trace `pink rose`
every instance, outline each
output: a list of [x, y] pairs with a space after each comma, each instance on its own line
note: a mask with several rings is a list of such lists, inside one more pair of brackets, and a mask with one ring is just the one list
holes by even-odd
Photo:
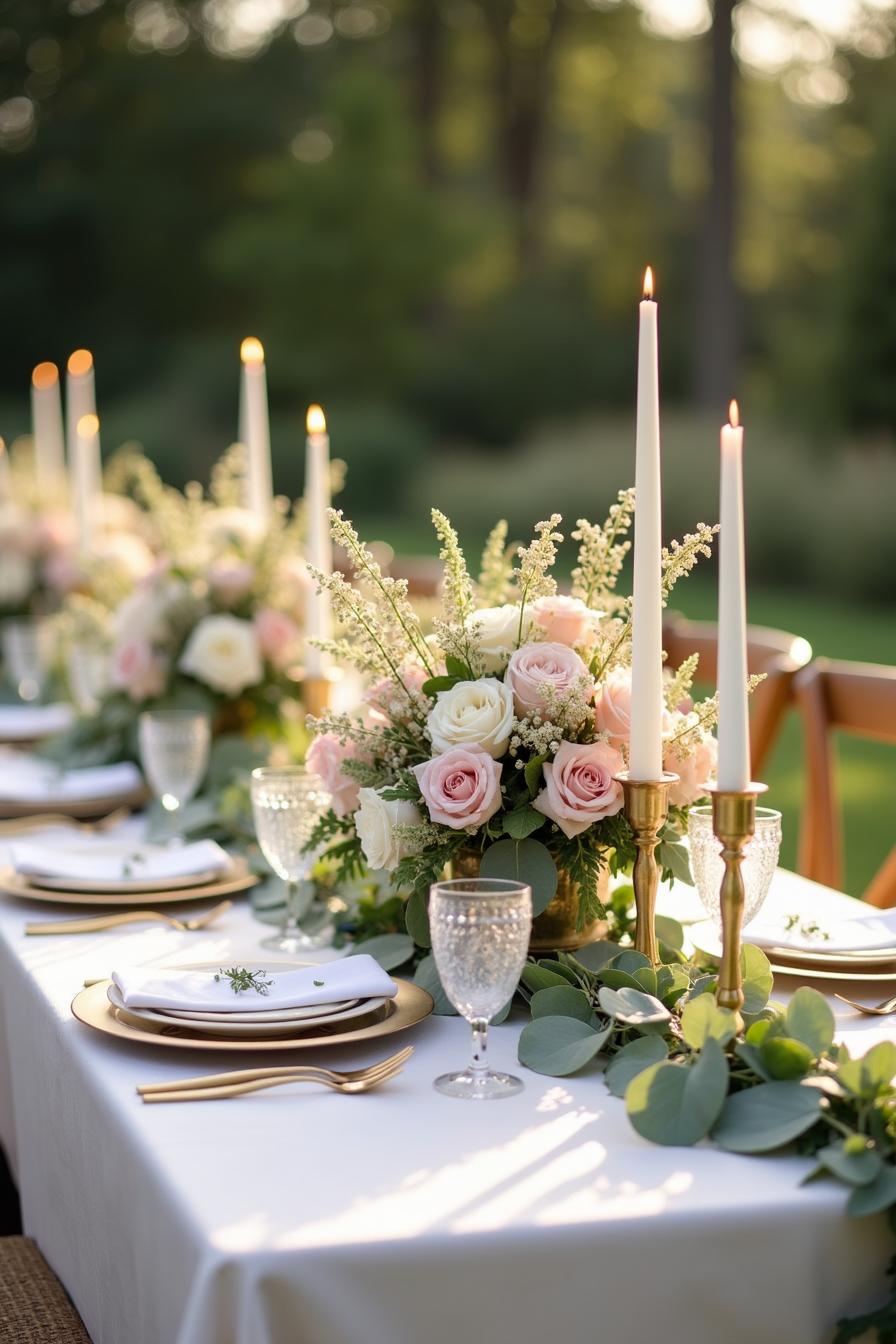
[[688, 755], [680, 754], [675, 744], [667, 745], [664, 756], [663, 769], [678, 774], [680, 781], [669, 789], [669, 801], [673, 806], [687, 807], [706, 794], [706, 784], [715, 778], [717, 762], [717, 740], [710, 735], [701, 739], [696, 749]]
[[478, 827], [491, 818], [502, 805], [500, 782], [502, 766], [478, 746], [452, 748], [433, 759], [413, 768], [432, 821], [457, 830]]
[[347, 760], [358, 759], [357, 746], [351, 742], [342, 743], [334, 734], [326, 733], [316, 737], [309, 748], [306, 758], [306, 767], [318, 776], [331, 796], [333, 810], [338, 817], [343, 817], [358, 808], [360, 787], [359, 782], [343, 772], [343, 765]]
[[590, 608], [580, 599], [562, 595], [542, 597], [532, 604], [531, 608], [535, 625], [542, 631], [546, 640], [572, 647], [587, 647], [593, 644], [602, 614]]
[[[369, 707], [369, 717], [371, 722], [381, 724], [404, 721], [408, 718], [411, 710], [411, 701], [393, 677], [384, 677], [370, 686], [363, 696], [364, 703]], [[401, 682], [413, 696], [420, 696], [423, 685], [430, 675], [426, 669], [419, 664], [406, 664], [401, 669]]]
[[254, 571], [251, 565], [236, 561], [218, 561], [210, 566], [207, 576], [210, 587], [220, 601], [227, 605], [234, 604], [250, 592], [254, 577]]
[[117, 647], [113, 655], [111, 677], [112, 685], [118, 689], [125, 690], [133, 701], [140, 702], [160, 695], [164, 692], [167, 680], [168, 662], [163, 656], [154, 653], [150, 644], [146, 640], [134, 638], [126, 641]]
[[285, 667], [298, 656], [300, 636], [299, 630], [294, 621], [281, 612], [271, 608], [262, 608], [253, 619], [253, 623], [260, 648], [264, 656], [277, 668]]
[[553, 688], [560, 696], [582, 677], [589, 679], [588, 669], [579, 655], [563, 643], [525, 644], [511, 655], [505, 676], [505, 683], [513, 692], [515, 712], [521, 717], [533, 712], [541, 712], [547, 709], [545, 694], [546, 688]]
[[545, 763], [543, 767], [546, 785], [531, 805], [555, 822], [569, 839], [577, 836], [595, 822], [618, 813], [623, 805], [622, 787], [613, 777], [625, 769], [621, 753], [606, 742], [579, 744], [563, 741], [552, 763]]
[[45, 560], [43, 568], [45, 581], [54, 591], [64, 594], [74, 590], [82, 580], [83, 574], [75, 549], [61, 548], [50, 553]]
[[626, 671], [617, 671], [610, 674], [604, 683], [598, 687], [595, 702], [595, 723], [598, 731], [607, 734], [612, 745], [619, 746], [628, 741], [630, 732], [631, 691], [630, 674]]

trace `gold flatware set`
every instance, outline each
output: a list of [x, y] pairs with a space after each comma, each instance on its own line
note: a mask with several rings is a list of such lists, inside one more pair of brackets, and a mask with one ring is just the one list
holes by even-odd
[[164, 1083], [140, 1085], [136, 1090], [145, 1103], [204, 1101], [232, 1098], [292, 1083], [317, 1083], [338, 1092], [352, 1094], [370, 1091], [398, 1075], [413, 1053], [413, 1047], [406, 1047], [400, 1051], [373, 1065], [353, 1071], [341, 1072], [318, 1066], [276, 1066], [205, 1075]]
[[63, 827], [84, 834], [101, 834], [111, 829], [132, 815], [132, 809], [127, 807], [118, 807], [105, 816], [93, 821], [81, 821], [69, 815], [60, 813], [39, 813], [20, 818], [0, 820], [0, 838], [12, 837], [52, 827]]
[[197, 916], [187, 919], [179, 919], [157, 911], [141, 910], [60, 921], [42, 921], [25, 923], [26, 935], [47, 935], [76, 934], [98, 932], [124, 925], [141, 922], [160, 922], [181, 932], [191, 932], [203, 930], [233, 907], [233, 901], [226, 900]]

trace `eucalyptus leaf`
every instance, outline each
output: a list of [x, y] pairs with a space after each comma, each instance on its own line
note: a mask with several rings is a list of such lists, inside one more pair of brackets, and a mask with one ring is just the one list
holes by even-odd
[[577, 949], [574, 955], [574, 960], [591, 972], [601, 972], [621, 951], [619, 944], [606, 940], [599, 940]]
[[500, 1025], [506, 1020], [510, 1012], [513, 1002], [514, 995], [511, 996], [506, 1003], [489, 1021], [490, 1025]]
[[520, 1036], [518, 1054], [520, 1063], [536, 1072], [552, 1076], [565, 1076], [576, 1072], [597, 1055], [612, 1033], [612, 1027], [597, 1031], [584, 1022], [565, 1016], [539, 1017], [526, 1025]]
[[837, 1078], [848, 1091], [863, 1098], [871, 1099], [877, 1096], [879, 1092], [888, 1087], [896, 1074], [896, 1045], [888, 1041], [883, 1041], [874, 1046], [859, 1060], [850, 1059], [840, 1064], [837, 1070]]
[[623, 1097], [630, 1082], [640, 1073], [649, 1067], [666, 1059], [668, 1055], [668, 1048], [660, 1036], [641, 1036], [627, 1044], [609, 1061], [604, 1072], [604, 1079], [611, 1094], [617, 1097]]
[[246, 775], [257, 766], [264, 764], [269, 753], [269, 744], [234, 734], [227, 734], [217, 738], [211, 746], [204, 790], [211, 795], [217, 793], [236, 776]]
[[773, 1076], [769, 1071], [763, 1060], [760, 1048], [747, 1042], [740, 1042], [735, 1047], [735, 1054], [747, 1064], [750, 1069], [766, 1082], [773, 1081]]
[[760, 1012], [767, 1003], [773, 987], [773, 976], [768, 959], [762, 949], [747, 943], [741, 950], [741, 964], [744, 998], [743, 1013], [754, 1014]]
[[394, 933], [379, 935], [356, 944], [355, 951], [370, 955], [387, 971], [395, 969], [405, 964], [414, 955], [414, 940], [406, 934]]
[[713, 1140], [726, 1150], [741, 1153], [765, 1152], [787, 1144], [810, 1128], [820, 1117], [822, 1098], [817, 1091], [791, 1081], [771, 1081], [737, 1093], [728, 1098], [712, 1134]]
[[524, 966], [521, 975], [521, 979], [526, 988], [535, 993], [546, 988], [556, 986], [567, 987], [568, 983], [564, 976], [533, 963], [529, 963]]
[[545, 845], [530, 838], [517, 841], [509, 838], [500, 840], [485, 849], [480, 865], [481, 877], [502, 878], [528, 884], [532, 891], [533, 915], [542, 913], [556, 893], [558, 878], [557, 868], [553, 858]]
[[658, 999], [649, 994], [628, 987], [617, 990], [604, 986], [599, 990], [598, 997], [601, 1009], [608, 1015], [628, 1025], [639, 1026], [646, 1024], [665, 1023], [670, 1020], [671, 1014]]
[[817, 1058], [829, 1049], [834, 1040], [835, 1022], [833, 1011], [825, 998], [817, 991], [805, 985], [796, 990], [785, 1011], [785, 1023], [788, 1036], [804, 1043], [810, 1050], [813, 1058]]
[[544, 762], [548, 759], [547, 755], [537, 755], [527, 762], [524, 769], [524, 776], [530, 798], [534, 798], [541, 787], [544, 778], [542, 768]]
[[848, 1184], [859, 1187], [871, 1184], [880, 1174], [883, 1168], [883, 1163], [879, 1154], [869, 1145], [851, 1152], [851, 1140], [844, 1139], [830, 1144], [818, 1151], [815, 1156], [822, 1165], [839, 1179]]
[[639, 1073], [630, 1083], [625, 1095], [627, 1113], [633, 1126], [641, 1136], [655, 1143], [671, 1146], [690, 1146], [707, 1135], [723, 1107], [728, 1081], [728, 1069], [722, 1047], [710, 1038], [692, 1064], [660, 1062]]
[[431, 948], [431, 937], [428, 913], [428, 900], [420, 891], [413, 891], [405, 906], [405, 921], [408, 934], [417, 946], [424, 948]]
[[733, 1038], [737, 1030], [737, 1022], [733, 1013], [729, 1010], [718, 1007], [711, 996], [704, 994], [686, 1005], [681, 1016], [682, 1034], [687, 1044], [697, 1051], [702, 1048], [707, 1040], [713, 1039], [724, 1045]]
[[568, 1016], [589, 1024], [593, 1015], [593, 1009], [587, 994], [570, 986], [554, 986], [540, 990], [534, 994], [530, 1004], [530, 1008], [533, 1019], [546, 1016]]
[[544, 815], [529, 806], [506, 813], [504, 820], [504, 832], [514, 840], [524, 840], [545, 822]]
[[685, 938], [685, 932], [683, 927], [679, 922], [668, 916], [656, 915], [654, 921], [657, 938], [669, 947], [677, 951], [683, 949]]
[[434, 957], [430, 955], [422, 959], [417, 967], [413, 982], [424, 989], [432, 996], [434, 1003], [434, 1014], [439, 1015], [457, 1015], [456, 1010], [446, 995], [437, 970]]
[[871, 1183], [854, 1189], [847, 1203], [847, 1211], [850, 1216], [863, 1217], [878, 1213], [896, 1204], [896, 1169], [892, 1166], [885, 1166]]
[[803, 1042], [790, 1037], [772, 1035], [767, 1037], [759, 1048], [761, 1059], [772, 1079], [787, 1080], [802, 1078], [811, 1068], [814, 1057], [812, 1049]]
[[463, 681], [473, 679], [471, 669], [460, 659], [456, 656], [448, 653], [445, 658], [445, 664], [447, 672], [454, 679]]
[[676, 1008], [689, 986], [689, 977], [685, 970], [669, 966], [660, 968], [665, 974], [661, 977], [658, 970], [658, 984], [657, 995], [667, 1008]]
[[693, 886], [694, 882], [690, 867], [689, 851], [681, 842], [663, 841], [656, 848], [656, 860], [662, 870], [671, 872], [674, 880], [679, 881], [689, 886]]
[[633, 978], [637, 986], [646, 993], [656, 997], [658, 990], [658, 981], [657, 972], [654, 967], [650, 966], [641, 968], [634, 973]]
[[643, 989], [633, 974], [609, 968], [600, 972], [600, 981], [609, 988], [618, 990], [626, 987], [636, 990]]
[[575, 988], [580, 986], [579, 975], [574, 968], [554, 958], [544, 958], [538, 960], [538, 965], [547, 970], [555, 974], [560, 976]]
[[612, 960], [612, 969], [626, 972], [633, 975], [639, 969], [648, 968], [652, 969], [652, 964], [649, 958], [642, 953], [632, 949], [625, 949]]
[[424, 694], [430, 697], [435, 697], [441, 692], [452, 689], [459, 679], [453, 676], [437, 676], [426, 680], [422, 685], [421, 689]]

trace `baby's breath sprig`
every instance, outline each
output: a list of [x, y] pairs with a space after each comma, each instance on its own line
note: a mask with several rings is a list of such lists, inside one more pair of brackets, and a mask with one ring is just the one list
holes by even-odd
[[665, 683], [664, 692], [666, 705], [669, 710], [675, 710], [690, 692], [699, 663], [699, 653], [694, 653], [684, 660], [675, 672]]
[[677, 581], [692, 571], [701, 556], [709, 558], [712, 552], [712, 540], [719, 530], [719, 524], [711, 526], [700, 522], [695, 533], [687, 533], [681, 541], [673, 540], [668, 548], [664, 547], [662, 551], [662, 595], [664, 604]]
[[525, 604], [536, 600], [540, 597], [553, 595], [556, 591], [556, 581], [549, 572], [556, 560], [556, 548], [563, 540], [563, 535], [556, 530], [562, 515], [555, 513], [547, 520], [536, 523], [535, 536], [528, 546], [519, 546], [517, 553], [518, 562], [512, 571], [520, 605], [520, 625], [517, 643], [522, 644]]
[[616, 501], [610, 508], [603, 527], [580, 518], [571, 536], [580, 543], [577, 566], [572, 571], [572, 595], [581, 599], [589, 606], [598, 606], [604, 611], [613, 612], [619, 609], [622, 601], [614, 592], [626, 556], [632, 545], [626, 536], [631, 526], [635, 505], [635, 490], [631, 488], [619, 491]]
[[482, 606], [497, 606], [506, 602], [513, 569], [512, 556], [507, 546], [508, 524], [506, 520], [499, 520], [489, 534], [482, 554], [480, 574], [478, 581], [478, 595]]

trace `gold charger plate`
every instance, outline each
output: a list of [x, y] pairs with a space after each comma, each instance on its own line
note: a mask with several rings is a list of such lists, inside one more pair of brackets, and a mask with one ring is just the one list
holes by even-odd
[[145, 892], [102, 892], [69, 891], [36, 887], [9, 867], [0, 871], [0, 892], [19, 898], [54, 904], [69, 904], [83, 906], [124, 907], [134, 906], [145, 907], [169, 903], [188, 902], [232, 895], [244, 891], [257, 884], [260, 879], [249, 871], [244, 859], [236, 859], [228, 873], [215, 880], [192, 887], [181, 887]]
[[119, 807], [139, 808], [145, 804], [149, 796], [145, 787], [141, 785], [127, 792], [108, 796], [74, 800], [65, 800], [48, 798], [24, 803], [19, 803], [6, 799], [0, 800], [0, 820], [24, 818], [48, 812], [77, 819], [90, 819], [99, 817]]
[[195, 1031], [190, 1024], [166, 1026], [140, 1022], [113, 1006], [106, 997], [111, 980], [103, 980], [80, 991], [71, 1002], [72, 1013], [82, 1023], [110, 1036], [143, 1045], [207, 1051], [247, 1052], [292, 1051], [355, 1043], [393, 1034], [413, 1026], [431, 1014], [434, 1006], [432, 998], [425, 990], [407, 981], [396, 979], [398, 990], [385, 1015], [366, 1025], [339, 1032], [337, 1023], [329, 1028], [320, 1028], [317, 1034], [306, 1032], [296, 1036], [254, 1039], [210, 1037]]

